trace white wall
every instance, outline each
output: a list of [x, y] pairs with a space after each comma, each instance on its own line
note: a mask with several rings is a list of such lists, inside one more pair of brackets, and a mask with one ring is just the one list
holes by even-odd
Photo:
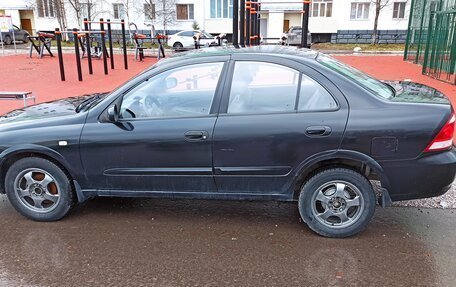
[[271, 38], [279, 38], [282, 36], [283, 32], [284, 13], [270, 13], [268, 19], [268, 31], [266, 37]]
[[[369, 2], [369, 0], [333, 0], [333, 13], [332, 17], [310, 17], [309, 24], [309, 30], [313, 33], [335, 33], [339, 30], [373, 30], [375, 11], [374, 3], [370, 5], [369, 20], [350, 20], [351, 2]], [[263, 9], [268, 9], [280, 12], [285, 9], [293, 13], [276, 13], [262, 14], [262, 18], [268, 18], [267, 23], [268, 35], [263, 35], [266, 37], [280, 37], [283, 30], [283, 20], [286, 19], [290, 20], [290, 26], [301, 26], [301, 14], [302, 4], [296, 3], [288, 3], [293, 0], [273, 0], [273, 2], [284, 2], [273, 4], [263, 4]], [[194, 17], [201, 28], [211, 33], [232, 33], [232, 19], [210, 19], [210, 0], [178, 0], [178, 3], [187, 4], [194, 3]], [[407, 0], [405, 19], [399, 20], [392, 19], [393, 7], [393, 3], [406, 0], [391, 0], [390, 4], [382, 10], [379, 21], [379, 30], [407, 30], [408, 18], [411, 0]], [[20, 21], [17, 10], [28, 10], [33, 9], [34, 0], [0, 0], [0, 9], [5, 10], [5, 14], [13, 16], [13, 21], [15, 25], [20, 25]], [[137, 23], [139, 29], [148, 29], [148, 27], [144, 24], [145, 20], [143, 8], [144, 0], [133, 0], [130, 10], [130, 19], [124, 20]], [[95, 17], [113, 20], [113, 3], [121, 3], [121, 0], [99, 0], [97, 10], [100, 13]], [[53, 30], [58, 26], [57, 18], [39, 18], [35, 10], [35, 30]], [[79, 27], [72, 7], [68, 3], [66, 9], [67, 14], [68, 28]], [[174, 25], [167, 27], [170, 30], [175, 30], [190, 29], [194, 20], [182, 21], [178, 20]], [[164, 29], [159, 19], [153, 21], [156, 29]], [[263, 0], [267, 2], [272, 0]]]
[[[375, 11], [375, 6], [372, 2], [370, 5], [369, 18], [366, 20], [350, 20], [351, 3], [356, 2], [371, 2], [368, 0], [333, 0], [333, 12], [332, 17], [310, 17], [309, 22], [309, 30], [313, 33], [337, 33], [337, 30], [372, 30], [374, 25]], [[408, 26], [408, 18], [410, 10], [410, 6], [411, 0], [391, 0], [388, 6], [383, 9], [380, 14], [378, 25], [378, 30], [406, 30]], [[285, 13], [285, 19], [290, 19], [290, 26], [301, 26], [302, 21], [301, 14], [302, 5], [296, 6], [296, 4], [287, 4], [288, 0], [274, 0], [274, 2], [283, 2], [285, 3], [264, 4], [263, 7], [272, 11], [279, 9], [285, 9], [284, 5], [288, 5], [287, 10], [293, 10], [297, 11], [293, 13]], [[393, 2], [406, 2], [405, 19], [393, 19]], [[277, 31], [283, 28], [283, 21], [276, 19], [272, 16], [275, 20], [268, 25], [268, 33], [267, 37], [276, 37]], [[270, 29], [271, 25], [275, 27], [276, 31], [271, 34]], [[264, 17], [267, 18], [267, 12], [264, 12]], [[277, 13], [269, 13], [269, 17]], [[266, 3], [271, 0], [265, 0]], [[280, 28], [275, 26], [280, 26]]]
[[[333, 16], [338, 20], [336, 25], [338, 30], [372, 30], [374, 26], [375, 12], [375, 5], [372, 3], [370, 4], [369, 19], [365, 20], [350, 20], [351, 4], [353, 2], [369, 2], [365, 0], [346, 0], [342, 1], [334, 0]], [[406, 5], [405, 15], [405, 19], [393, 19], [393, 2], [406, 2], [404, 1], [396, 0], [391, 0], [389, 4], [381, 10], [378, 25], [378, 30], [406, 30], [408, 27], [408, 18], [410, 10], [410, 6], [411, 0], [408, 1]], [[314, 19], [314, 18], [311, 19], [311, 23]]]

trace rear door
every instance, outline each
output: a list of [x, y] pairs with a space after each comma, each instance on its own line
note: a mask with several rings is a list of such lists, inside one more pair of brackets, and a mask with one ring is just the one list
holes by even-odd
[[348, 105], [340, 91], [326, 78], [314, 70], [296, 62], [265, 56], [258, 56], [254, 60], [251, 56], [235, 55], [230, 67], [231, 75], [225, 87], [219, 117], [215, 126], [213, 146], [214, 174], [218, 191], [225, 193], [280, 194], [287, 193], [301, 164], [318, 153], [338, 149], [343, 135], [348, 116]]

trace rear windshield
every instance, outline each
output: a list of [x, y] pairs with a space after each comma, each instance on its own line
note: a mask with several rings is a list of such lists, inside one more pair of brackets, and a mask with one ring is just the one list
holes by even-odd
[[353, 80], [360, 85], [370, 90], [375, 94], [381, 97], [386, 99], [390, 99], [394, 97], [394, 92], [389, 86], [382, 82], [376, 79], [371, 77], [366, 74], [335, 59], [326, 55], [319, 53], [317, 60], [319, 62], [323, 65]]

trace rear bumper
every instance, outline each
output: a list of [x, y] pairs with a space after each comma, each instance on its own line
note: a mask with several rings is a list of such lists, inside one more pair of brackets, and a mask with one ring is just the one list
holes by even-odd
[[388, 191], [393, 202], [394, 201], [416, 199], [434, 197], [444, 194], [451, 186], [456, 174], [456, 151], [453, 147], [450, 151], [426, 155], [417, 159], [404, 161], [391, 161], [379, 162], [383, 169], [389, 181], [389, 186]]

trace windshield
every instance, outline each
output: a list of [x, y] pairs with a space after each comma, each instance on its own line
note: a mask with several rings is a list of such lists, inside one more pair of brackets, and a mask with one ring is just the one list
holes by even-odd
[[353, 80], [360, 85], [370, 90], [379, 96], [386, 99], [390, 99], [394, 96], [394, 92], [389, 86], [382, 82], [369, 76], [366, 74], [337, 60], [333, 58], [326, 55], [320, 53], [317, 58], [317, 61], [323, 65]]

